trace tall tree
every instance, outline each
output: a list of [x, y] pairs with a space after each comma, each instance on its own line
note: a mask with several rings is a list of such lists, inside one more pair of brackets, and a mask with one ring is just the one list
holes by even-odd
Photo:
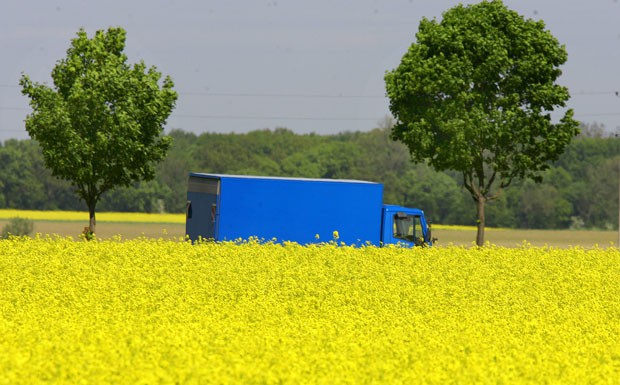
[[525, 19], [496, 0], [467, 6], [459, 5], [445, 12], [441, 21], [422, 19], [416, 38], [398, 67], [386, 73], [385, 80], [391, 111], [397, 121], [392, 132], [393, 139], [402, 141], [408, 146], [413, 161], [426, 163], [438, 170], [455, 170], [462, 174], [464, 185], [477, 205], [477, 245], [484, 245], [485, 202], [496, 197], [499, 190], [506, 187], [516, 178], [531, 178], [540, 183], [541, 172], [549, 167], [548, 162], [557, 159], [578, 132], [578, 124], [569, 108], [557, 124], [552, 122], [551, 112], [558, 107], [563, 107], [569, 98], [568, 89], [555, 83], [561, 73], [559, 67], [568, 59], [565, 49], [545, 27], [544, 22]]
[[170, 137], [163, 135], [163, 127], [175, 104], [177, 97], [171, 78], [167, 76], [160, 87], [161, 73], [154, 67], [147, 67], [142, 61], [132, 66], [127, 63], [127, 57], [124, 53], [126, 33], [122, 28], [110, 28], [106, 31], [97, 31], [91, 40], [82, 28], [72, 41], [66, 58], [59, 61], [52, 71], [53, 87], [33, 82], [24, 73], [20, 81], [23, 94], [29, 97], [33, 112], [26, 118], [26, 128], [31, 137], [40, 143], [46, 164], [55, 176], [73, 182], [78, 195], [89, 206], [89, 230], [95, 232], [95, 208], [102, 194], [118, 186], [129, 186], [132, 182], [153, 179], [155, 171], [155, 164], [163, 159], [171, 143]]

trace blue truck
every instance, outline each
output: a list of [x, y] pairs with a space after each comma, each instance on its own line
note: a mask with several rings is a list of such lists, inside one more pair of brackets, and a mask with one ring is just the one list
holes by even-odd
[[400, 244], [408, 246], [423, 245], [432, 246], [431, 230], [421, 209], [383, 204], [383, 184], [366, 181], [227, 175], [189, 172], [186, 212], [186, 234], [192, 242], [199, 240], [232, 241], [256, 238], [260, 240], [281, 242], [288, 241], [306, 244], [336, 241], [349, 245], [376, 245]]

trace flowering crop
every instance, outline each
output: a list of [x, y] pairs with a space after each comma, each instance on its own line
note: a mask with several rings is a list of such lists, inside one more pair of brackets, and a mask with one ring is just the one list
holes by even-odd
[[335, 243], [315, 246], [244, 243], [200, 244], [159, 240], [120, 240], [80, 242], [59, 238], [14, 238], [0, 243], [0, 384], [479, 384], [620, 383], [620, 253], [617, 249], [489, 248], [362, 248], [338, 247]]
[[[96, 217], [98, 222], [106, 222], [159, 223], [185, 223], [185, 214], [173, 214], [167, 213], [157, 214], [134, 212], [127, 212], [123, 213], [113, 212], [97, 212]], [[0, 219], [7, 219], [17, 217], [27, 218], [35, 220], [64, 221], [88, 221], [89, 216], [88, 212], [70, 211], [49, 211], [27, 210], [0, 209]]]

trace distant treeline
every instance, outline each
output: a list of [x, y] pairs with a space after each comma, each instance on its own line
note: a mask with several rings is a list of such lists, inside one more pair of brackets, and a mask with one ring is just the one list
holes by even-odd
[[[185, 207], [188, 171], [215, 173], [371, 180], [384, 183], [384, 202], [422, 208], [434, 223], [468, 225], [475, 225], [475, 205], [468, 193], [462, 188], [462, 176], [456, 173], [438, 173], [424, 165], [411, 163], [406, 146], [390, 140], [388, 127], [367, 132], [348, 132], [326, 136], [311, 134], [299, 135], [285, 129], [255, 131], [245, 134], [226, 134], [206, 133], [199, 135], [178, 130], [171, 131], [174, 142], [165, 161], [159, 164], [156, 179], [127, 188], [120, 188], [104, 195], [98, 206], [98, 211], [182, 212]], [[543, 184], [536, 184], [531, 181], [516, 181], [487, 206], [487, 226], [525, 228], [587, 228], [612, 229], [618, 227], [618, 188], [620, 157], [620, 138], [602, 136], [598, 130], [584, 127], [584, 134], [574, 140], [565, 153], [545, 174]], [[86, 210], [85, 204], [79, 200], [68, 182], [58, 180], [45, 168], [40, 147], [33, 140], [9, 140], [0, 145], [0, 208], [47, 210]]]

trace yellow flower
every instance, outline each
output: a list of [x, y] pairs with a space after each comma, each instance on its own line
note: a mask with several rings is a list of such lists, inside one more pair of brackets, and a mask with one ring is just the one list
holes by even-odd
[[512, 249], [490, 246], [484, 248], [448, 247], [419, 248], [346, 246], [335, 241], [307, 246], [291, 243], [248, 241], [195, 243], [160, 239], [75, 241], [70, 238], [46, 237], [0, 239], [0, 384], [22, 385], [43, 382], [51, 384], [231, 383], [346, 384], [356, 383], [443, 384], [457, 378], [459, 383], [567, 383], [595, 383], [618, 377], [620, 321], [620, 253], [616, 248], [570, 249], [523, 247]]

